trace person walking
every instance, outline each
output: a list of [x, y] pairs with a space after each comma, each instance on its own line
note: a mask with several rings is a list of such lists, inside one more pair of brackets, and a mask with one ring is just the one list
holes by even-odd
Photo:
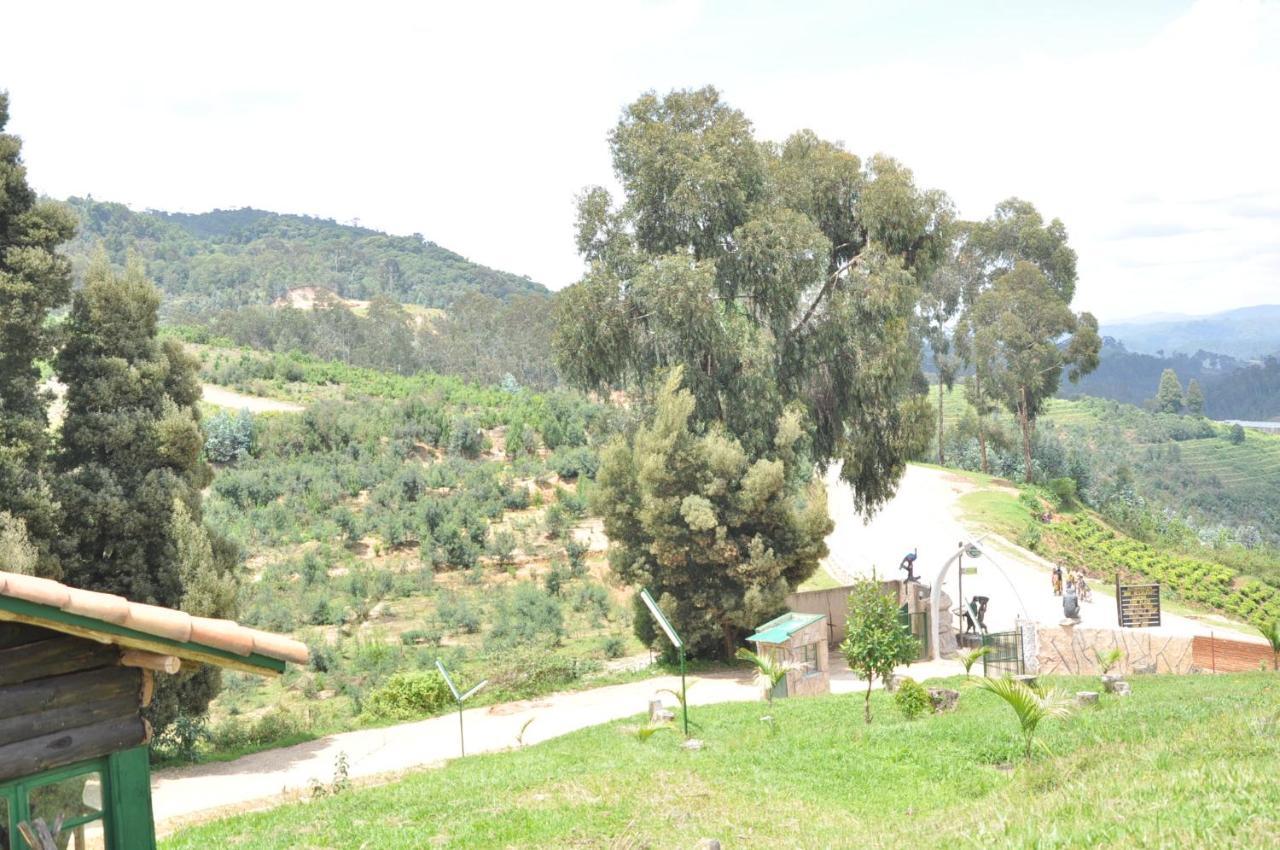
[[1051, 576], [1051, 580], [1053, 595], [1057, 596], [1061, 596], [1063, 592], [1063, 573], [1060, 565], [1055, 564]]

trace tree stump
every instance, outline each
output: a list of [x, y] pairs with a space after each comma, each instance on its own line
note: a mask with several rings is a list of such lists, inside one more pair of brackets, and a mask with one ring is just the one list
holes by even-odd
[[1075, 696], [1077, 705], [1081, 707], [1090, 706], [1096, 706], [1099, 702], [1099, 693], [1091, 691], [1079, 691]]

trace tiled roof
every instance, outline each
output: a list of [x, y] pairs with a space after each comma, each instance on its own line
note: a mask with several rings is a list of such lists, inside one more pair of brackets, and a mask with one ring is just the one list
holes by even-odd
[[129, 601], [121, 596], [74, 588], [52, 580], [0, 571], [0, 595], [58, 609], [65, 612], [171, 641], [202, 646], [245, 657], [255, 654], [278, 660], [303, 665], [309, 662], [309, 651], [305, 644], [287, 637], [246, 627], [233, 621], [191, 616], [181, 611]]

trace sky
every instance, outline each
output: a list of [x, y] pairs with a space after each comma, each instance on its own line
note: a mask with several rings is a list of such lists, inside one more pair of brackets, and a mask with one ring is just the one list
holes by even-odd
[[606, 138], [624, 106], [644, 91], [715, 85], [754, 122], [758, 137], [779, 140], [806, 127], [862, 156], [886, 152], [912, 168], [920, 185], [947, 191], [963, 218], [983, 218], [1000, 200], [1017, 194], [1065, 223], [1080, 258], [1076, 306], [1107, 320], [1167, 312], [1201, 314], [1280, 299], [1280, 0], [981, 2], [897, 0], [794, 3], [698, 0], [486, 3], [366, 2], [73, 3], [44, 0], [11, 5], [0, 41], [0, 87], [11, 94], [9, 131], [22, 135], [31, 184], [50, 196], [90, 195], [134, 207], [190, 212], [246, 206], [321, 216], [400, 234], [416, 233], [478, 262], [561, 288], [582, 274], [573, 243], [574, 197], [587, 185], [615, 186]]

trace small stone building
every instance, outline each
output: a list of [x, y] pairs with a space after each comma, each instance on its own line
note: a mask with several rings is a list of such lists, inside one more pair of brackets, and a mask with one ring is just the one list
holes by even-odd
[[62, 830], [53, 843], [64, 850], [82, 850], [90, 846], [112, 850], [155, 850], [147, 743], [153, 733], [141, 712], [152, 700], [155, 673], [176, 674], [183, 665], [206, 664], [263, 675], [279, 675], [287, 662], [304, 665], [308, 660], [307, 646], [291, 639], [243, 627], [230, 621], [188, 616], [183, 612], [131, 602], [118, 596], [72, 588], [52, 580], [0, 572], [0, 850], [33, 850], [21, 835], [20, 824], [31, 830], [42, 820], [50, 829], [60, 821]]
[[828, 627], [825, 615], [789, 612], [761, 626], [747, 639], [756, 644], [758, 654], [792, 666], [774, 690], [774, 697], [795, 696], [828, 693], [829, 688]]

